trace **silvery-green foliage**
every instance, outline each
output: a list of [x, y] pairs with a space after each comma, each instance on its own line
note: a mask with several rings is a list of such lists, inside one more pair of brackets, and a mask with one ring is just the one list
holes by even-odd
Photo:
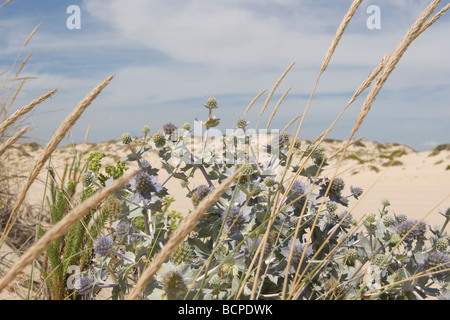
[[[381, 210], [368, 215], [360, 226], [348, 211], [349, 201], [357, 201], [364, 191], [338, 177], [332, 179], [321, 175], [328, 161], [323, 147], [308, 146], [294, 151], [309, 161], [307, 166], [300, 166], [287, 157], [290, 144], [289, 137], [284, 131], [265, 146], [266, 157], [260, 161], [252, 148], [247, 121], [240, 119], [239, 130], [225, 136], [216, 138], [226, 149], [202, 146], [200, 152], [192, 152], [190, 145], [190, 125], [185, 123], [180, 128], [170, 122], [148, 137], [150, 130], [146, 125], [144, 138], [131, 141], [127, 135], [125, 144], [131, 151], [122, 162], [137, 162], [142, 172], [116, 195], [122, 209], [100, 243], [113, 244], [106, 254], [95, 256], [94, 267], [103, 269], [102, 278], [93, 281], [112, 288], [112, 299], [124, 298], [147, 265], [162, 248], [183, 219], [181, 213], [168, 209], [172, 200], [164, 184], [170, 179], [178, 179], [195, 206], [232, 173], [237, 165], [245, 165], [243, 173], [197, 223], [189, 236], [173, 253], [143, 293], [143, 299], [248, 299], [252, 295], [259, 299], [280, 299], [285, 288], [292, 299], [421, 299], [431, 297], [445, 297], [449, 284], [448, 264], [450, 251], [445, 226], [450, 219], [449, 209], [445, 214], [442, 228], [431, 228], [424, 222], [410, 220], [405, 216], [389, 212], [389, 201], [383, 201]], [[205, 106], [209, 111], [207, 122], [199, 121], [208, 131], [220, 121], [211, 112], [218, 107], [216, 99], [210, 98]], [[147, 152], [157, 152], [168, 177], [160, 180], [160, 172], [145, 160]], [[277, 169], [298, 175], [295, 181], [280, 178]], [[193, 184], [193, 175], [200, 172], [204, 180], [200, 185]], [[438, 273], [424, 272], [432, 266]]]

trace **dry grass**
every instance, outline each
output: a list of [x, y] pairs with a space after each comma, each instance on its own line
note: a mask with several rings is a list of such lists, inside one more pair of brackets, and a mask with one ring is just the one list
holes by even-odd
[[25, 198], [30, 187], [47, 161], [52, 153], [67, 133], [81, 116], [83, 113], [92, 102], [109, 83], [114, 76], [111, 75], [101, 83], [84, 98], [78, 105], [66, 118], [52, 137], [49, 142], [42, 151], [33, 168], [30, 173], [28, 178], [16, 202], [9, 219], [0, 239], [0, 244], [2, 244], [18, 217], [17, 212]]
[[138, 172], [138, 169], [134, 169], [124, 174], [123, 176], [107, 187], [97, 192], [91, 197], [75, 208], [49, 230], [33, 245], [26, 251], [14, 265], [10, 268], [5, 276], [0, 279], [0, 292], [29, 264], [41, 254], [45, 251], [46, 248], [58, 238], [65, 234], [69, 228], [75, 224], [106, 198], [117, 191]]

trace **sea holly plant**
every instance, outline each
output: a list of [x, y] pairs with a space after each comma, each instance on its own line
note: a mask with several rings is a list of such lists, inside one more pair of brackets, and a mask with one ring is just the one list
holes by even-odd
[[[429, 297], [446, 298], [449, 287], [450, 248], [445, 228], [450, 218], [450, 209], [443, 213], [443, 226], [432, 228], [423, 221], [409, 220], [406, 215], [390, 213], [388, 200], [377, 213], [368, 213], [361, 223], [357, 223], [349, 211], [349, 203], [360, 198], [364, 191], [339, 177], [323, 176], [327, 164], [326, 150], [320, 145], [303, 145], [285, 132], [274, 131], [262, 136], [249, 128], [249, 122], [242, 118], [237, 119], [236, 129], [228, 130], [226, 135], [208, 136], [221, 121], [213, 113], [220, 106], [212, 96], [204, 105], [208, 111], [206, 120], [178, 125], [168, 123], [151, 135], [148, 125], [142, 129], [144, 138], [133, 138], [128, 134], [122, 135], [121, 144], [131, 152], [106, 175], [100, 175], [95, 164], [98, 155], [91, 158], [91, 170], [84, 188], [102, 188], [122, 174], [127, 167], [136, 164], [141, 170], [119, 193], [102, 205], [114, 208], [115, 218], [92, 243], [94, 253], [90, 266], [79, 279], [76, 285], [78, 296], [93, 300], [99, 291], [107, 289], [113, 299], [123, 299], [135, 285], [143, 271], [162, 248], [189, 212], [169, 210], [173, 199], [165, 185], [169, 179], [177, 179], [195, 207], [239, 166], [244, 166], [241, 175], [197, 223], [187, 238], [182, 241], [147, 286], [140, 298], [147, 299], [424, 299]], [[156, 153], [161, 161], [161, 170], [147, 160], [149, 152]], [[194, 173], [200, 173], [203, 181], [193, 180]], [[200, 125], [202, 134], [192, 136]], [[196, 136], [200, 142], [193, 145]]]

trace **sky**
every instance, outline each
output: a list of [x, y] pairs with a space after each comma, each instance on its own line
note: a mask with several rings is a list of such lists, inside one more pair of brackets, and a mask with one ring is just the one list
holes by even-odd
[[[180, 127], [185, 122], [193, 123], [195, 119], [206, 120], [208, 111], [203, 106], [209, 97], [215, 97], [221, 107], [213, 112], [220, 120], [219, 131], [234, 128], [250, 102], [262, 90], [267, 89], [244, 118], [253, 126], [264, 128], [276, 104], [285, 91], [289, 89], [269, 128], [280, 130], [296, 116], [305, 114], [299, 137], [311, 140], [327, 129], [340, 113], [359, 86], [384, 55], [391, 52], [429, 2], [423, 0], [363, 1], [347, 29], [317, 87], [308, 110], [304, 112], [326, 52], [337, 29], [352, 0], [149, 0], [14, 0], [0, 9], [0, 79], [2, 83], [2, 101], [12, 97], [18, 81], [4, 79], [16, 60], [15, 71], [28, 53], [33, 52], [21, 73], [21, 77], [29, 77], [11, 108], [11, 112], [52, 89], [59, 89], [55, 95], [35, 108], [26, 121], [35, 128], [27, 134], [30, 139], [45, 144], [64, 119], [88, 93], [111, 74], [115, 74], [114, 78], [81, 117], [63, 143], [83, 142], [89, 127], [88, 143], [119, 139], [124, 132], [139, 136], [143, 126], [148, 124], [153, 134], [169, 121]], [[447, 13], [413, 42], [384, 86], [355, 136], [382, 143], [392, 142], [406, 144], [417, 150], [428, 150], [439, 144], [449, 143], [450, 131], [450, 13]], [[364, 92], [346, 111], [328, 138], [348, 139], [367, 92]], [[295, 63], [279, 85], [260, 121], [260, 111], [270, 91], [290, 63]], [[73, 20], [73, 11], [66, 12], [71, 5], [78, 6], [80, 20]], [[27, 45], [22, 47], [32, 30], [42, 22], [40, 27]], [[368, 20], [376, 18], [379, 28], [368, 28]], [[367, 9], [374, 5], [379, 9], [379, 16]], [[68, 28], [68, 22], [79, 22], [79, 28]], [[290, 134], [297, 128], [298, 122], [290, 128]], [[440, 9], [449, 1], [442, 1]]]

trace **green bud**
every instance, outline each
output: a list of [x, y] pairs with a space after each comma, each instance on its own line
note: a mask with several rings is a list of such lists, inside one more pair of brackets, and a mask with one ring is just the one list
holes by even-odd
[[237, 121], [237, 127], [243, 129], [250, 123], [246, 121], [242, 118], [239, 118]]
[[210, 97], [207, 101], [206, 105], [204, 106], [209, 109], [214, 109], [218, 108], [217, 101], [214, 97]]
[[91, 172], [84, 172], [82, 176], [82, 182], [84, 187], [86, 188], [88, 187], [94, 182], [95, 178], [95, 174]]
[[408, 220], [407, 216], [403, 214], [399, 214], [401, 215], [397, 215], [396, 218], [397, 222], [400, 224]]
[[183, 129], [187, 131], [191, 130], [189, 129], [191, 128], [189, 123], [188, 122], [184, 123], [181, 127]]
[[189, 263], [193, 261], [193, 252], [191, 246], [186, 242], [182, 242], [175, 250], [172, 254], [171, 256], [173, 261], [177, 264], [182, 264], [180, 263], [185, 262]]
[[181, 297], [181, 295], [186, 292], [187, 287], [183, 275], [178, 271], [170, 271], [165, 274], [162, 278], [161, 282], [160, 282], [166, 295], [169, 300], [175, 300]]
[[375, 216], [373, 215], [369, 215], [364, 222], [364, 226], [366, 227], [367, 231], [372, 233], [373, 232], [375, 231], [377, 227], [376, 222]]
[[158, 132], [153, 135], [153, 140], [155, 144], [155, 146], [159, 148], [164, 146], [166, 142], [166, 139], [164, 135]]
[[386, 217], [383, 219], [383, 223], [385, 227], [390, 227], [395, 225], [394, 219], [391, 217]]
[[142, 132], [146, 134], [148, 134], [150, 131], [150, 129], [148, 125], [146, 125], [142, 128]]
[[276, 183], [276, 182], [273, 178], [269, 177], [266, 177], [264, 180], [264, 185], [269, 188], [274, 186]]
[[382, 254], [377, 254], [374, 258], [374, 262], [377, 266], [381, 267], [386, 264], [387, 264], [388, 261], [386, 257]]
[[435, 244], [436, 250], [441, 251], [446, 251], [448, 246], [448, 240], [444, 238], [439, 238], [441, 239], [436, 240]]
[[116, 215], [120, 214], [122, 209], [120, 200], [117, 198], [113, 196], [110, 196], [106, 201], [106, 207], [108, 211], [111, 215]]
[[358, 253], [356, 249], [352, 248], [346, 252], [345, 257], [346, 263], [349, 265], [353, 265], [358, 258]]
[[333, 201], [330, 201], [326, 203], [326, 207], [328, 212], [330, 213], [334, 213], [337, 209], [338, 208], [338, 204], [337, 203]]
[[122, 133], [121, 139], [123, 144], [125, 144], [125, 145], [130, 143], [132, 142], [132, 138], [131, 137], [128, 133], [124, 133], [123, 135]]
[[390, 244], [391, 246], [395, 246], [400, 243], [400, 242], [402, 238], [399, 234], [395, 233], [391, 235], [390, 240]]

